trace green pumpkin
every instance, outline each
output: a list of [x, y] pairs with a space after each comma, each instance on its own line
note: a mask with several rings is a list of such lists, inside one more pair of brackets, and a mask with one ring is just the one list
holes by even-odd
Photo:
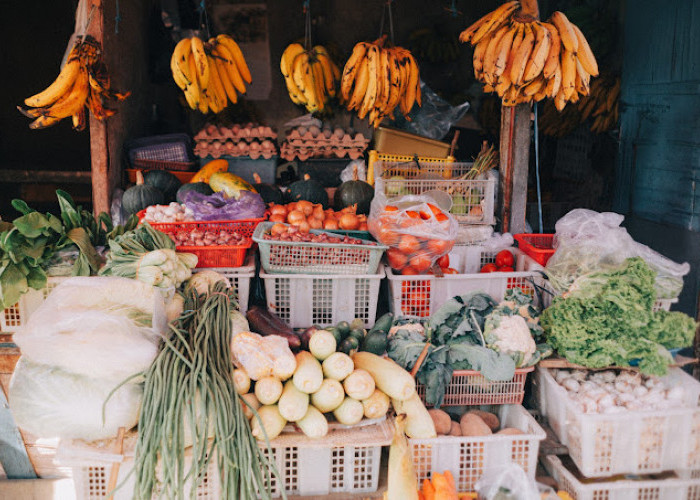
[[258, 193], [259, 193], [266, 204], [272, 203], [277, 204], [283, 204], [283, 192], [275, 185], [266, 183], [262, 183], [260, 176], [256, 173], [252, 174], [256, 183], [252, 185]]
[[294, 202], [301, 200], [305, 200], [315, 204], [322, 204], [325, 210], [328, 206], [329, 202], [327, 193], [325, 189], [318, 181], [311, 179], [309, 175], [305, 173], [304, 179], [296, 181], [289, 186], [287, 193], [289, 201]]
[[166, 204], [167, 203], [175, 201], [177, 192], [181, 185], [181, 183], [177, 177], [170, 172], [162, 170], [152, 170], [144, 173], [144, 182], [146, 185], [150, 185], [158, 189], [164, 194]]
[[184, 184], [177, 190], [176, 197], [176, 201], [179, 203], [184, 203], [183, 197], [184, 193], [190, 191], [194, 191], [208, 196], [213, 194], [213, 190], [211, 188], [207, 183], [203, 182], [198, 182], [194, 183], [190, 183]]
[[354, 180], [347, 181], [342, 183], [335, 192], [334, 201], [334, 206], [336, 210], [341, 210], [349, 206], [357, 205], [356, 213], [368, 215], [370, 210], [370, 205], [374, 195], [374, 188], [366, 182], [358, 179], [356, 166], [354, 172]]
[[165, 204], [165, 198], [162, 192], [156, 187], [144, 183], [144, 177], [141, 171], [136, 171], [136, 185], [129, 188], [124, 192], [122, 199], [122, 206], [125, 212], [131, 215], [136, 213], [152, 205]]

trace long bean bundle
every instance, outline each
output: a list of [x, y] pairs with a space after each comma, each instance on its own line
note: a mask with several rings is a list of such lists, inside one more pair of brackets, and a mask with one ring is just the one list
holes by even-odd
[[[252, 435], [240, 398], [234, 388], [230, 349], [231, 329], [230, 311], [235, 305], [235, 295], [222, 283], [215, 283], [206, 294], [198, 295], [194, 287], [185, 299], [184, 313], [171, 325], [171, 336], [165, 340], [161, 351], [146, 375], [143, 404], [141, 410], [135, 459], [136, 483], [134, 494], [135, 500], [150, 500], [154, 497], [172, 499], [195, 498], [197, 486], [202, 480], [212, 460], [216, 460], [220, 477], [221, 497], [241, 499], [271, 498], [269, 487], [273, 474], [280, 484], [277, 468], [268, 461]], [[190, 465], [185, 462], [185, 450], [189, 436], [192, 443]]]

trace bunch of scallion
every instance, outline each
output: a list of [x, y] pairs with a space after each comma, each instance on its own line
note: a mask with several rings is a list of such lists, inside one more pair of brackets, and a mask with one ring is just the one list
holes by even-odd
[[[235, 391], [233, 380], [233, 367], [229, 348], [232, 335], [230, 313], [236, 307], [235, 294], [221, 282], [211, 286], [207, 294], [198, 295], [192, 286], [185, 299], [184, 312], [171, 326], [171, 331], [158, 356], [145, 376], [144, 398], [139, 420], [138, 439], [135, 455], [136, 484], [134, 494], [135, 500], [151, 500], [154, 494], [159, 498], [174, 499], [197, 498], [197, 486], [202, 482], [211, 460], [217, 464], [220, 478], [220, 499], [271, 499], [270, 485], [274, 476], [281, 483], [275, 464], [269, 462], [253, 436], [242, 405], [246, 404]], [[191, 461], [184, 458], [191, 440]]]
[[176, 252], [173, 240], [167, 235], [152, 228], [147, 222], [132, 231], [128, 231], [114, 239], [109, 241], [109, 252], [105, 266], [100, 270], [99, 274], [105, 276], [116, 276], [136, 279], [145, 283], [162, 288], [177, 287], [191, 276], [191, 270], [197, 265], [197, 256], [193, 254]]

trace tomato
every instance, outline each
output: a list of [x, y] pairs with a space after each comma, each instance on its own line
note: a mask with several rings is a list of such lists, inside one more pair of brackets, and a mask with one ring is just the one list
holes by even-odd
[[399, 240], [399, 235], [396, 231], [392, 230], [391, 226], [386, 225], [382, 225], [377, 232], [377, 238], [381, 243], [385, 245], [392, 246], [397, 244]]
[[398, 210], [399, 209], [395, 206], [391, 205], [386, 205], [384, 209], [385, 212], [394, 212]]
[[438, 213], [440, 214], [436, 214], [436, 220], [441, 223], [442, 222], [444, 222], [448, 220], [448, 217], [443, 213]]
[[439, 267], [443, 269], [443, 270], [450, 267], [450, 263], [449, 254], [446, 254], [437, 259], [437, 263]]
[[419, 212], [409, 210], [404, 213], [410, 218], [415, 219], [419, 219], [420, 217], [420, 216]]
[[420, 210], [419, 214], [421, 219], [423, 220], [427, 220], [431, 219], [432, 215], [431, 212], [424, 210]]
[[497, 271], [500, 272], [514, 272], [514, 268], [510, 266], [500, 266]]
[[394, 247], [392, 247], [387, 250], [387, 258], [388, 262], [392, 269], [401, 270], [407, 266], [408, 260], [406, 256], [401, 251]]
[[422, 274], [426, 272], [432, 266], [432, 261], [430, 257], [426, 254], [420, 254], [411, 258], [409, 264], [416, 270], [417, 274]]
[[444, 275], [445, 274], [459, 274], [459, 271], [453, 268], [447, 267], [449, 268], [442, 269]]
[[429, 203], [427, 203], [428, 208], [429, 207], [433, 214], [437, 215], [435, 216], [444, 215], [443, 211], [438, 207], [433, 204]]
[[495, 259], [495, 263], [497, 267], [512, 267], [514, 264], [514, 259], [513, 255], [510, 251], [506, 250], [502, 250], [497, 254]]
[[498, 267], [494, 264], [492, 263], [488, 263], [481, 268], [480, 273], [489, 273], [496, 272], [498, 271]]
[[427, 248], [429, 252], [436, 256], [447, 254], [451, 250], [454, 245], [455, 244], [451, 241], [437, 239], [433, 239], [428, 241]]
[[416, 270], [416, 269], [409, 265], [408, 265], [401, 270], [401, 274], [404, 275], [414, 275], [419, 274]]
[[402, 235], [398, 245], [398, 249], [403, 253], [407, 255], [411, 255], [420, 250], [420, 244], [419, 240], [415, 237], [411, 235]]

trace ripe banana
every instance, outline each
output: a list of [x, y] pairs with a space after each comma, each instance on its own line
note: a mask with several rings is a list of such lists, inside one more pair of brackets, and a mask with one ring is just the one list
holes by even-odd
[[71, 89], [81, 69], [81, 61], [77, 58], [70, 59], [64, 66], [55, 81], [43, 91], [35, 95], [28, 98], [24, 101], [26, 105], [34, 107], [42, 107], [50, 105], [57, 101], [64, 94]]
[[308, 52], [299, 43], [293, 43], [288, 46], [283, 53], [280, 63], [280, 69], [285, 80], [290, 98], [295, 104], [306, 106], [307, 111], [314, 113], [325, 110], [330, 99], [335, 96], [340, 75], [339, 70], [332, 61], [327, 51], [323, 46], [318, 45]]
[[581, 63], [588, 74], [592, 76], [598, 76], [599, 72], [597, 63], [588, 43], [580, 29], [575, 24], [570, 24], [576, 36], [578, 47], [576, 54], [578, 59]]
[[564, 48], [569, 52], [576, 53], [578, 46], [578, 39], [572, 27], [572, 25], [564, 13], [556, 10], [551, 17], [551, 21], [558, 30]]
[[237, 43], [228, 35], [219, 35], [215, 38], [217, 42], [227, 48], [233, 58], [237, 68], [243, 79], [246, 83], [250, 84], [252, 80], [251, 74], [242, 52]]
[[188, 74], [189, 70], [187, 60], [187, 55], [191, 49], [191, 40], [188, 38], [183, 38], [176, 46], [171, 57], [171, 61], [170, 65], [173, 78], [179, 88], [183, 89], [191, 83], [191, 76]]

